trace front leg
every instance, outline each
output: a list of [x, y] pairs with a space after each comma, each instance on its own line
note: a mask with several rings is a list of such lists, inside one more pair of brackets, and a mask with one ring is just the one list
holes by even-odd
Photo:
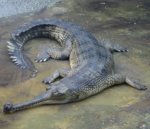
[[72, 49], [72, 43], [69, 39], [69, 42], [66, 42], [65, 46], [60, 48], [54, 48], [56, 47], [50, 48], [49, 48], [45, 50], [39, 54], [38, 55], [36, 59], [34, 60], [37, 62], [44, 62], [50, 59], [50, 58], [54, 59], [63, 60], [69, 59], [70, 54]]
[[68, 53], [66, 52], [67, 53], [66, 56], [63, 50], [64, 49], [58, 48], [49, 48], [45, 50], [44, 50], [38, 54], [35, 60], [35, 61], [40, 63], [43, 62], [47, 61], [51, 58], [56, 59], [63, 59], [64, 57], [64, 59], [69, 57], [69, 51]]
[[63, 68], [61, 69], [56, 71], [51, 75], [43, 80], [42, 82], [46, 84], [50, 84], [60, 77], [62, 77], [62, 78], [67, 76], [67, 74], [68, 76], [71, 70], [70, 68]]

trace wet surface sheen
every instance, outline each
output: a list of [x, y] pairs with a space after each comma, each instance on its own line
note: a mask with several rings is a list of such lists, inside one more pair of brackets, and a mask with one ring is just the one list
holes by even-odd
[[[135, 129], [150, 129], [150, 78], [150, 32], [150, 10], [149, 6], [150, 2], [146, 0], [139, 0], [138, 2], [135, 0], [130, 1], [126, 0], [123, 1], [119, 0], [82, 0], [84, 1], [78, 0], [75, 1], [71, 0], [66, 0], [56, 4], [53, 8], [48, 8], [40, 12], [21, 15], [18, 16], [0, 19], [0, 75], [0, 128], [3, 129], [64, 129]], [[45, 90], [45, 86], [41, 83], [42, 79], [61, 67], [68, 67], [68, 61], [59, 61], [51, 60], [45, 63], [34, 63], [38, 71], [38, 75], [34, 78], [30, 78], [30, 71], [21, 70], [12, 63], [9, 58], [7, 53], [6, 42], [10, 37], [10, 33], [16, 28], [26, 22], [39, 18], [44, 18], [46, 17], [50, 18], [55, 17], [74, 22], [82, 25], [94, 34], [98, 39], [103, 38], [122, 45], [128, 48], [129, 52], [125, 54], [117, 54], [114, 56], [115, 62], [115, 71], [119, 73], [124, 73], [132, 77], [140, 80], [144, 84], [148, 86], [148, 91], [139, 91], [125, 85], [118, 86], [108, 89], [101, 93], [86, 100], [76, 103], [62, 105], [48, 106], [43, 106], [14, 113], [15, 114], [6, 115], [2, 113], [3, 103], [8, 102], [18, 103], [32, 98]], [[25, 47], [25, 52], [29, 57], [33, 61], [39, 51], [56, 43], [53, 41], [45, 39], [37, 39], [29, 42]]]

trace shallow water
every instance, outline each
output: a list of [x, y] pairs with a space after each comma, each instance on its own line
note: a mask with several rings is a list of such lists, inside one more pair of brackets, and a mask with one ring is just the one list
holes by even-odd
[[[114, 1], [100, 0], [82, 0], [84, 1], [76, 0], [77, 1], [69, 0], [65, 0], [58, 3], [54, 6], [46, 9], [40, 12], [18, 15], [14, 17], [4, 18], [0, 20], [0, 65], [0, 109], [2, 112], [3, 104], [7, 102], [19, 103], [30, 99], [37, 95], [41, 92], [45, 90], [45, 86], [41, 83], [42, 79], [61, 67], [69, 67], [68, 61], [61, 61], [51, 60], [45, 63], [34, 63], [38, 71], [38, 75], [34, 78], [30, 78], [30, 72], [21, 70], [10, 61], [7, 53], [6, 42], [10, 37], [10, 33], [16, 28], [24, 23], [34, 19], [47, 17], [50, 18], [54, 17], [63, 19], [80, 24], [95, 35], [97, 39], [103, 38], [108, 40], [113, 43], [117, 43], [128, 48], [130, 52], [123, 54], [118, 54], [114, 55], [115, 65], [115, 71], [118, 73], [124, 73], [134, 78], [139, 79], [141, 83], [147, 85], [148, 89], [147, 91], [138, 91], [126, 85], [123, 85], [110, 88], [101, 93], [86, 100], [76, 103], [62, 105], [48, 106], [43, 106], [22, 111], [13, 114], [7, 115], [0, 113], [0, 129], [27, 129], [31, 128], [36, 129], [80, 129], [78, 128], [87, 129], [149, 129], [150, 127], [150, 78], [150, 55], [149, 57], [150, 49], [150, 9], [148, 5], [150, 4], [147, 0], [142, 0], [138, 1], [134, 0], [130, 1], [126, 0], [123, 1], [119, 0]], [[54, 41], [43, 39], [37, 39], [29, 42], [25, 47], [25, 52], [29, 57], [33, 61], [38, 52], [48, 46], [55, 45]]]

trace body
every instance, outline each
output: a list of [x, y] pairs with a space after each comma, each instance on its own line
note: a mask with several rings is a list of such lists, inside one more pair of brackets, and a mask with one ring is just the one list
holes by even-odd
[[[72, 102], [81, 100], [89, 97], [98, 93], [104, 89], [117, 84], [127, 83], [133, 87], [143, 91], [146, 87], [138, 83], [131, 80], [127, 77], [123, 75], [118, 74], [114, 74], [113, 69], [114, 64], [112, 54], [115, 52], [125, 52], [128, 50], [117, 45], [113, 45], [109, 44], [99, 41], [89, 32], [85, 31], [82, 27], [70, 22], [66, 22], [61, 20], [52, 20], [46, 19], [44, 20], [38, 20], [30, 23], [20, 28], [12, 34], [12, 40], [8, 43], [9, 53], [14, 62], [22, 68], [27, 69], [31, 69], [35, 75], [35, 68], [31, 62], [26, 60], [25, 56], [23, 54], [23, 47], [26, 42], [31, 39], [36, 38], [42, 38], [40, 37], [50, 38], [54, 39], [60, 43], [61, 48], [49, 48], [38, 55], [35, 62], [44, 62], [52, 58], [62, 60], [69, 59], [71, 68], [67, 68], [61, 69], [55, 72], [51, 75], [43, 80], [43, 84], [44, 83], [48, 85], [45, 92], [40, 95], [29, 101], [14, 105], [12, 104], [4, 104], [4, 112], [7, 113], [14, 112], [19, 110], [24, 109], [37, 105], [46, 104], [44, 103], [53, 104], [60, 104]], [[55, 81], [59, 76], [63, 77], [60, 81]]]

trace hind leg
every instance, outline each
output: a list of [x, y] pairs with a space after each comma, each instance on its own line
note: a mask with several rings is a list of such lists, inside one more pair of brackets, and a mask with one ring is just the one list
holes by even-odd
[[112, 44], [108, 41], [102, 40], [103, 41], [99, 41], [99, 43], [106, 47], [108, 49], [113, 53], [116, 52], [127, 52], [128, 50], [128, 49], [123, 47], [118, 44]]
[[137, 89], [140, 90], [146, 90], [147, 88], [147, 87], [139, 83], [138, 81], [130, 79], [131, 78], [126, 77], [125, 82], [132, 87]]
[[107, 82], [109, 87], [110, 86], [118, 84], [122, 84], [125, 83], [134, 88], [140, 90], [146, 90], [147, 88], [147, 87], [141, 84], [135, 80], [130, 79], [130, 78], [120, 74], [115, 74], [113, 75], [108, 77]]
[[113, 45], [112, 44], [110, 48], [109, 48], [112, 53], [117, 52], [128, 52], [128, 49], [121, 46], [117, 44]]

